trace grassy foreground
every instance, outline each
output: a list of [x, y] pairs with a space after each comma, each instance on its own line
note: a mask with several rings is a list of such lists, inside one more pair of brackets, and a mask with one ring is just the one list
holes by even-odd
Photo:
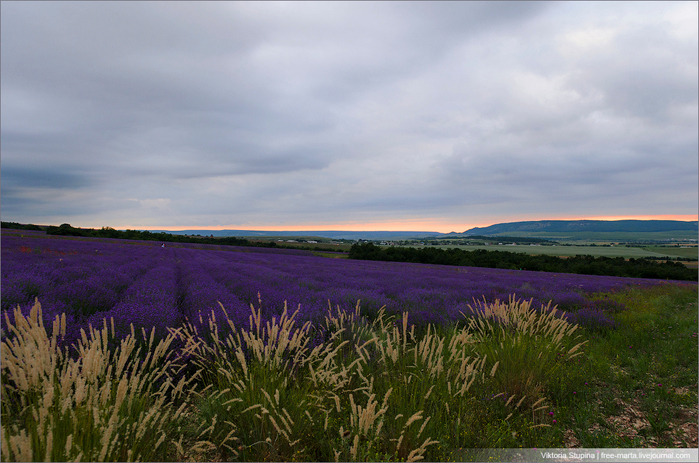
[[525, 301], [512, 300], [488, 305], [475, 303], [461, 324], [444, 329], [414, 327], [405, 313], [397, 319], [383, 314], [363, 315], [359, 306], [353, 311], [329, 310], [323, 324], [298, 326], [292, 313], [265, 323], [253, 308], [247, 328], [204, 316], [158, 340], [144, 332], [116, 340], [109, 324], [84, 334], [73, 355], [56, 347], [65, 322], [57, 319], [45, 327], [38, 302], [27, 319], [16, 310], [13, 322], [6, 316], [2, 349], [2, 460], [169, 461], [200, 460], [304, 461], [453, 460], [468, 458], [470, 448], [593, 447], [697, 447], [697, 286], [663, 285], [600, 296], [623, 302], [629, 309], [616, 314], [617, 329], [593, 333], [567, 324], [552, 307], [536, 310]]

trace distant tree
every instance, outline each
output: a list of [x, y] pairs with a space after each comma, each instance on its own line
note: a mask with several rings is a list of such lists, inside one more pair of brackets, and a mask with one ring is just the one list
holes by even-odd
[[1, 222], [0, 225], [1, 228], [13, 229], [28, 230], [42, 231], [45, 229], [33, 224], [21, 224], [13, 222]]
[[118, 238], [120, 237], [122, 232], [118, 231], [111, 227], [102, 227], [101, 229], [95, 232], [95, 236], [101, 237], [114, 238]]
[[78, 236], [90, 236], [89, 231], [78, 228], [73, 227], [69, 224], [65, 223], [58, 227], [52, 226], [47, 227], [47, 234], [50, 235]]

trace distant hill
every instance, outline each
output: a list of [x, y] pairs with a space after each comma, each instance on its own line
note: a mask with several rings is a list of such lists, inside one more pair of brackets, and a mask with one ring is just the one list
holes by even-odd
[[[203, 229], [195, 230], [166, 231], [164, 232], [180, 235], [196, 235], [220, 237], [316, 237], [353, 240], [395, 240], [437, 238], [453, 238], [479, 236], [501, 236], [543, 238], [553, 239], [560, 238], [580, 239], [659, 240], [669, 238], [696, 239], [699, 232], [699, 224], [696, 220], [692, 222], [663, 220], [624, 220], [614, 221], [592, 220], [542, 220], [495, 224], [488, 227], [476, 227], [461, 233], [444, 233], [420, 231], [275, 231], [253, 230], [209, 230]], [[156, 232], [165, 230], [150, 230]]]
[[555, 234], [560, 235], [586, 233], [648, 233], [671, 232], [688, 232], [699, 233], [699, 222], [695, 221], [647, 220], [622, 220], [614, 221], [592, 220], [546, 220], [542, 221], [528, 221], [497, 224], [487, 227], [478, 227], [465, 231], [462, 235], [466, 236], [475, 235], [497, 236], [506, 234], [515, 235], [525, 235], [534, 236], [542, 234]]

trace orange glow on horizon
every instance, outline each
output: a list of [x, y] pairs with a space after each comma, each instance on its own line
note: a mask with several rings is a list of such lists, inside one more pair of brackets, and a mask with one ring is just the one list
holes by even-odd
[[135, 229], [152, 229], [172, 231], [201, 229], [202, 230], [222, 230], [226, 229], [237, 230], [276, 231], [419, 231], [445, 233], [454, 232], [460, 233], [472, 228], [492, 225], [492, 223], [470, 224], [433, 221], [411, 220], [409, 221], [374, 222], [344, 222], [324, 224], [292, 225], [266, 225], [234, 224], [222, 226], [181, 226], [159, 227], [139, 227]]
[[511, 217], [486, 221], [480, 220], [476, 223], [463, 221], [411, 219], [381, 222], [343, 222], [319, 224], [295, 225], [234, 224], [213, 226], [199, 225], [165, 226], [160, 227], [154, 226], [147, 227], [131, 225], [117, 228], [121, 229], [162, 230], [170, 231], [191, 230], [222, 230], [226, 229], [237, 230], [276, 231], [419, 231], [445, 233], [454, 232], [460, 233], [476, 227], [486, 227], [494, 224], [527, 221], [554, 220], [665, 220], [692, 221], [697, 221], [698, 215], [654, 215], [642, 216], [617, 216], [567, 217], [533, 218]]

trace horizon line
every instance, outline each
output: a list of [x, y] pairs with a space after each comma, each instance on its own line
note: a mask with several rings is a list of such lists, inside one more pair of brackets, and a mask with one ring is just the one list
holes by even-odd
[[206, 230], [217, 231], [228, 230], [263, 231], [301, 231], [308, 232], [313, 231], [378, 232], [382, 231], [393, 232], [409, 232], [460, 233], [475, 228], [483, 228], [498, 224], [522, 222], [598, 220], [603, 221], [638, 220], [670, 220], [690, 222], [699, 220], [698, 215], [667, 215], [604, 216], [595, 216], [583, 218], [564, 218], [560, 217], [545, 219], [534, 219], [522, 217], [517, 217], [501, 220], [478, 221], [479, 223], [464, 221], [452, 221], [433, 219], [414, 219], [379, 222], [343, 222], [316, 224], [292, 225], [250, 224], [250, 223], [218, 225], [194, 225], [154, 226], [129, 224], [120, 226], [105, 225], [95, 226], [76, 226], [80, 228], [94, 228], [98, 229], [107, 226], [119, 230], [160, 230], [165, 231]]
[[[699, 217], [694, 215], [651, 215], [642, 216], [599, 216], [584, 218], [523, 219], [519, 220], [496, 221], [476, 223], [447, 223], [436, 221], [424, 221], [420, 220], [410, 221], [372, 222], [357, 224], [348, 224], [294, 225], [249, 225], [245, 224], [239, 225], [234, 224], [205, 227], [190, 226], [170, 227], [158, 227], [138, 228], [144, 230], [182, 231], [187, 230], [210, 230], [214, 231], [229, 230], [262, 231], [334, 231], [379, 232], [383, 231], [390, 232], [413, 232], [460, 233], [475, 228], [483, 228], [499, 224], [532, 221], [566, 221], [589, 220], [614, 221], [625, 220], [664, 220], [687, 221], [699, 221]], [[410, 223], [417, 226], [407, 228]]]

